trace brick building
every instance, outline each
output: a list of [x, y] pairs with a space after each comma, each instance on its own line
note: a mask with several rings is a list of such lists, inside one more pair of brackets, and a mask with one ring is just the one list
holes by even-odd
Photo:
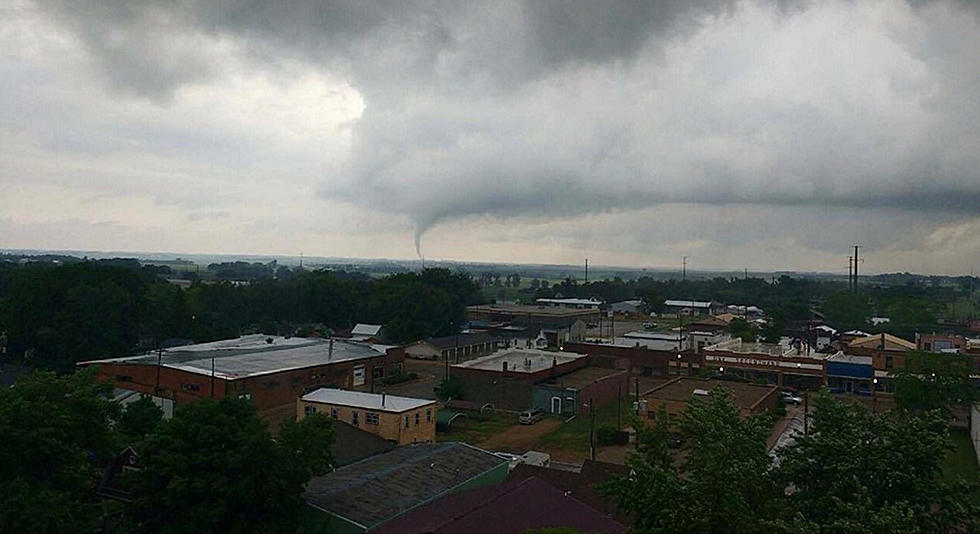
[[699, 375], [703, 356], [692, 351], [657, 350], [642, 346], [620, 344], [566, 343], [564, 349], [571, 352], [590, 355], [597, 362], [604, 360], [608, 361], [603, 366], [629, 370], [630, 376], [661, 377], [687, 375]]
[[401, 365], [397, 362], [389, 362], [389, 356], [372, 348], [369, 344], [351, 341], [250, 335], [234, 339], [172, 348], [141, 355], [80, 362], [79, 366], [97, 366], [99, 378], [113, 382], [116, 386], [170, 399], [178, 406], [202, 398], [241, 397], [250, 398], [264, 418], [271, 419], [293, 415], [297, 398], [306, 393], [325, 386], [368, 391], [372, 390], [375, 381], [386, 377], [387, 367]]
[[454, 335], [421, 340], [406, 346], [404, 349], [406, 356], [421, 359], [435, 359], [457, 363], [493, 353], [497, 347], [497, 340], [489, 333], [461, 333]]
[[598, 367], [583, 367], [570, 373], [535, 384], [532, 388], [532, 407], [548, 413], [567, 415], [574, 415], [584, 410], [586, 405], [591, 401], [598, 408], [618, 399], [629, 397], [629, 376], [626, 370], [611, 369]]
[[647, 418], [654, 419], [661, 408], [665, 409], [669, 418], [673, 421], [683, 412], [691, 398], [707, 398], [711, 390], [719, 386], [731, 395], [742, 417], [776, 410], [779, 387], [735, 382], [684, 377], [679, 377], [649, 391], [641, 396], [646, 405]]
[[451, 376], [458, 380], [462, 388], [464, 400], [485, 403], [489, 402], [499, 409], [520, 411], [528, 408], [531, 403], [533, 386], [540, 382], [567, 374], [587, 366], [589, 359], [586, 355], [567, 352], [551, 352], [533, 349], [504, 349], [493, 354], [451, 366]]
[[297, 420], [313, 413], [322, 413], [338, 420], [402, 445], [421, 442], [434, 442], [436, 431], [436, 416], [437, 406], [434, 400], [421, 399], [327, 388], [322, 388], [302, 396], [297, 402]]

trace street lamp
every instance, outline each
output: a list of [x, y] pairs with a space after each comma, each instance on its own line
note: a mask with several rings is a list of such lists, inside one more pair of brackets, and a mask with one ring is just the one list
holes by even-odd
[[876, 392], [878, 381], [879, 380], [875, 377], [872, 381], [872, 389], [873, 409], [873, 413], [876, 413], [876, 403], [877, 401]]

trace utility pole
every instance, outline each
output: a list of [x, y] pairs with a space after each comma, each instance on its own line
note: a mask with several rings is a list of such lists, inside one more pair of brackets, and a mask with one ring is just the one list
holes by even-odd
[[686, 268], [688, 256], [683, 256], [682, 261], [682, 281], [686, 281]]
[[588, 258], [585, 258], [585, 284], [588, 284]]
[[[617, 390], [617, 430], [622, 430], [622, 386], [620, 385]], [[628, 388], [628, 381], [627, 386]]]
[[596, 460], [595, 424], [595, 415], [594, 404], [593, 399], [590, 398], [589, 401], [590, 423], [589, 439], [590, 445], [590, 456], [592, 461]]
[[635, 384], [636, 400], [635, 415], [639, 416], [640, 412], [640, 392], [639, 377], [635, 377]]
[[154, 392], [155, 396], [159, 395], [160, 389], [160, 376], [162, 355], [163, 349], [158, 343], [157, 355], [156, 378]]
[[854, 292], [853, 269], [853, 256], [848, 256], [848, 292]]
[[214, 396], [215, 378], [215, 358], [212, 353], [211, 360], [211, 372], [210, 389], [211, 397], [213, 400]]
[[858, 284], [859, 270], [858, 265], [861, 260], [859, 258], [859, 249], [864, 247], [861, 245], [856, 244], [854, 247], [854, 254], [853, 258], [854, 268], [853, 267], [854, 275], [854, 286], [853, 290], [856, 294], [858, 290]]

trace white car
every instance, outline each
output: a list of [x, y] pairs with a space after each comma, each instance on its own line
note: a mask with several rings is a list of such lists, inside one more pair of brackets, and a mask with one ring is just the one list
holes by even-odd
[[795, 394], [783, 392], [782, 397], [783, 401], [788, 404], [801, 404], [803, 401], [803, 399]]

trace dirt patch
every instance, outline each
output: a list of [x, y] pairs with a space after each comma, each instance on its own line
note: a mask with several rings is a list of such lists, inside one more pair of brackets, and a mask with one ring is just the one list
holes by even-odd
[[478, 447], [491, 451], [501, 451], [523, 453], [531, 449], [535, 442], [544, 435], [550, 433], [561, 426], [561, 421], [554, 419], [544, 419], [533, 425], [516, 425], [501, 432], [478, 444]]

